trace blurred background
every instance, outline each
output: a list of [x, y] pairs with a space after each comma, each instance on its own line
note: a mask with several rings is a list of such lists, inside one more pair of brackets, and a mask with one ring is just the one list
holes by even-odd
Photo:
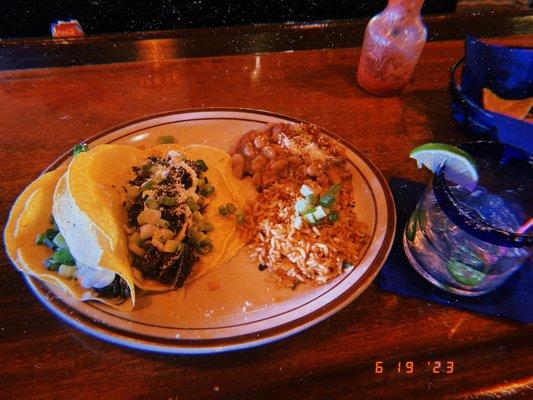
[[[86, 34], [93, 34], [176, 29], [243, 25], [280, 22], [308, 22], [332, 19], [348, 19], [372, 16], [386, 6], [387, 0], [241, 0], [59, 0], [0, 0], [0, 13], [2, 20], [0, 27], [0, 38], [38, 37], [50, 35], [50, 24], [57, 20], [78, 19]], [[426, 0], [422, 12], [426, 14], [455, 12], [458, 0]], [[505, 3], [507, 0], [497, 0], [492, 3]]]

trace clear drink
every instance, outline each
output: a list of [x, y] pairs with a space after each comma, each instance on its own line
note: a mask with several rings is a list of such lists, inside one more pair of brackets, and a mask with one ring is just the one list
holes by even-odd
[[404, 234], [404, 249], [411, 264], [421, 275], [434, 284], [447, 291], [463, 295], [474, 296], [489, 292], [501, 285], [516, 271], [528, 262], [532, 252], [533, 236], [520, 230], [532, 217], [533, 195], [533, 176], [531, 155], [515, 149], [509, 154], [509, 146], [491, 142], [476, 142], [463, 148], [475, 157], [480, 175], [479, 186], [473, 192], [444, 179], [445, 166], [437, 172], [407, 223]]

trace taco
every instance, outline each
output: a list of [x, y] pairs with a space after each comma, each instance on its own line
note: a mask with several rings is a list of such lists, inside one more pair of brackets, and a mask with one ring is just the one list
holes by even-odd
[[[130, 181], [126, 189], [129, 197], [126, 206], [128, 217], [127, 227], [130, 255], [136, 285], [142, 289], [159, 291], [176, 289], [203, 276], [231, 258], [245, 243], [238, 237], [236, 225], [239, 221], [239, 206], [241, 202], [234, 194], [225, 177], [226, 173], [232, 180], [230, 156], [222, 151], [208, 146], [188, 146], [184, 148], [177, 145], [165, 144], [148, 150], [147, 159], [143, 164], [132, 167], [136, 177]], [[221, 209], [227, 211], [222, 215]]]
[[[88, 214], [94, 214], [93, 209], [87, 213], [82, 207], [72, 195], [79, 188], [76, 181], [71, 187], [72, 172], [92, 158], [92, 151], [99, 152], [96, 148], [90, 152], [77, 155], [69, 165], [60, 167], [43, 175], [29, 185], [15, 202], [9, 217], [4, 234], [7, 252], [19, 270], [40, 280], [60, 287], [77, 300], [98, 300], [120, 310], [131, 310], [135, 302], [135, 294], [132, 274], [127, 257], [127, 247], [118, 241], [114, 239], [110, 229], [103, 229], [95, 224]], [[83, 184], [98, 189], [90, 195], [96, 198], [101, 196], [110, 199], [115, 196], [113, 187], [104, 185], [100, 186], [91, 176], [85, 176], [88, 180]], [[100, 204], [100, 211], [114, 213], [113, 202]], [[119, 166], [109, 177], [122, 180]], [[121, 173], [130, 173], [125, 167]]]
[[5, 232], [5, 242], [9, 255], [21, 271], [62, 288], [75, 298], [81, 300], [98, 300], [122, 310], [131, 310], [135, 303], [135, 283], [140, 289], [159, 291], [176, 289], [203, 276], [233, 257], [244, 244], [237, 232], [237, 223], [243, 223], [242, 204], [255, 193], [252, 185], [237, 180], [231, 172], [231, 157], [221, 150], [206, 146], [196, 145], [183, 148], [174, 144], [165, 144], [143, 151], [128, 145], [101, 145], [75, 156], [68, 166], [64, 166], [41, 176], [24, 191], [14, 205]]

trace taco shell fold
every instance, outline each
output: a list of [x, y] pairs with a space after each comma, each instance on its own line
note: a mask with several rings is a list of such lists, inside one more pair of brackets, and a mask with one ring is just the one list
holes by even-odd
[[[8, 254], [20, 271], [47, 283], [60, 287], [71, 296], [78, 300], [95, 300], [103, 302], [117, 309], [128, 310], [134, 306], [134, 294], [133, 281], [131, 277], [131, 271], [116, 271], [128, 282], [131, 292], [131, 297], [117, 305], [117, 299], [100, 297], [97, 292], [89, 288], [82, 288], [76, 279], [70, 279], [62, 277], [56, 272], [48, 270], [42, 263], [52, 255], [52, 250], [47, 247], [35, 244], [36, 237], [50, 227], [50, 218], [54, 204], [54, 194], [58, 182], [63, 182], [67, 166], [62, 166], [42, 175], [29, 185], [17, 199], [11, 211], [4, 233], [4, 240]], [[69, 233], [61, 231], [67, 243], [72, 242], [72, 238], [68, 238]]]

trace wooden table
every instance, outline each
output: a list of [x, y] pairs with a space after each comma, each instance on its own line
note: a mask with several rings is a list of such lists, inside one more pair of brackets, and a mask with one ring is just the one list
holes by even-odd
[[[293, 337], [260, 348], [210, 356], [162, 356], [120, 348], [89, 337], [53, 317], [29, 292], [19, 275], [2, 252], [0, 275], [0, 398], [163, 398], [182, 399], [206, 397], [245, 398], [457, 398], [482, 399], [503, 396], [531, 399], [533, 384], [532, 330], [528, 326], [500, 319], [490, 318], [386, 292], [372, 284], [356, 301], [329, 319]], [[414, 146], [431, 141], [458, 143], [469, 139], [458, 131], [450, 115], [449, 68], [463, 54], [463, 41], [444, 41], [427, 43], [410, 85], [400, 98], [376, 98], [362, 91], [355, 83], [355, 67], [360, 50], [352, 48], [198, 58], [0, 72], [0, 143], [2, 172], [0, 178], [0, 219], [4, 224], [11, 205], [20, 191], [60, 154], [91, 135], [128, 120], [163, 111], [199, 107], [243, 107], [269, 110], [308, 120], [344, 137], [370, 157], [387, 178], [397, 176], [423, 181], [429, 179], [426, 171], [418, 170], [407, 154]], [[425, 366], [427, 361], [454, 361], [454, 374], [435, 374]], [[414, 374], [397, 373], [397, 362], [414, 361]], [[533, 36], [510, 39], [513, 44], [533, 43]], [[375, 372], [376, 361], [383, 361], [384, 371], [380, 375]]]

